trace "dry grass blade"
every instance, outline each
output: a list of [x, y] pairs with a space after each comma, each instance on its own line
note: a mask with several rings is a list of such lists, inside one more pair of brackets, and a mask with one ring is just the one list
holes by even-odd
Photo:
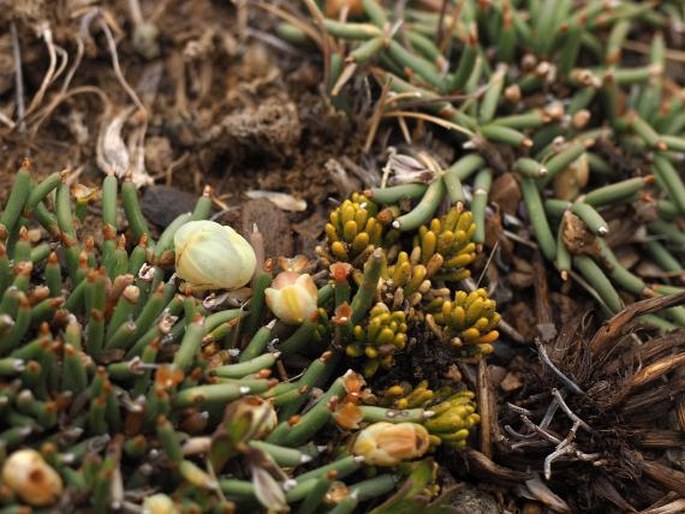
[[630, 305], [610, 319], [595, 335], [590, 344], [590, 350], [594, 356], [601, 359], [610, 349], [614, 340], [628, 323], [640, 315], [668, 308], [680, 304], [685, 303], [685, 292], [663, 297], [652, 298], [640, 301]]
[[437, 125], [449, 130], [453, 130], [461, 133], [471, 138], [475, 136], [473, 132], [466, 128], [438, 117], [418, 112], [404, 111], [390, 111], [383, 113], [383, 116], [389, 118], [393, 117], [400, 118], [411, 118], [429, 122]]
[[15, 77], [15, 93], [17, 105], [17, 118], [19, 121], [19, 131], [24, 133], [26, 126], [24, 119], [25, 111], [24, 85], [21, 58], [21, 50], [16, 25], [13, 21], [10, 25], [10, 31], [12, 43]]
[[301, 30], [317, 44], [322, 50], [324, 47], [323, 37], [312, 27], [296, 16], [278, 7], [265, 2], [255, 2], [254, 5], [277, 16], [282, 19], [292, 24]]
[[481, 359], [478, 363], [477, 375], [478, 399], [478, 411], [481, 417], [480, 444], [481, 451], [487, 458], [491, 459], [493, 454], [493, 443], [492, 445], [493, 432], [497, 429], [498, 425], [496, 417], [496, 403], [493, 392], [492, 383], [485, 360]]
[[685, 499], [681, 498], [663, 505], [656, 507], [640, 511], [640, 514], [679, 514], [685, 511]]
[[652, 461], [643, 461], [640, 466], [645, 475], [654, 480], [662, 484], [671, 490], [683, 497], [685, 497], [685, 473]]
[[675, 356], [666, 358], [645, 367], [631, 377], [628, 383], [630, 389], [642, 386], [659, 378], [673, 370], [685, 365], [685, 353]]
[[526, 481], [525, 484], [531, 494], [538, 500], [550, 509], [551, 511], [564, 514], [570, 514], [572, 511], [569, 505], [561, 498], [549, 489], [540, 478], [536, 477]]
[[384, 81], [382, 89], [371, 119], [370, 121], [368, 134], [364, 146], [364, 153], [369, 153], [379, 127], [381, 121], [386, 100], [392, 84], [392, 77], [391, 79]]
[[531, 473], [517, 471], [497, 464], [488, 458], [482, 453], [473, 449], [464, 449], [463, 453], [467, 460], [470, 468], [475, 475], [484, 479], [504, 483], [520, 483], [532, 478]]

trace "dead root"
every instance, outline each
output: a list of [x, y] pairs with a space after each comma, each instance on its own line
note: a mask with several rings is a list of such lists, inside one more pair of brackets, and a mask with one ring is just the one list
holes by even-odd
[[[685, 495], [685, 473], [683, 469], [682, 449], [685, 443], [685, 329], [648, 339], [642, 331], [639, 316], [685, 302], [685, 293], [666, 297], [648, 299], [631, 305], [588, 337], [587, 331], [563, 326], [556, 340], [536, 344], [543, 368], [531, 369], [527, 397], [501, 410], [494, 459], [499, 465], [541, 473], [550, 491], [566, 500], [570, 509], [536, 498], [555, 512], [677, 512]], [[535, 497], [528, 480], [519, 486], [519, 495]]]

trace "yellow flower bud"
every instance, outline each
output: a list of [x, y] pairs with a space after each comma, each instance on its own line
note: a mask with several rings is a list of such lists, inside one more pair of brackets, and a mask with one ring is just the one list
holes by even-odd
[[173, 500], [168, 496], [164, 494], [158, 493], [145, 498], [143, 502], [143, 514], [178, 514], [179, 510]]
[[2, 481], [26, 503], [36, 507], [53, 505], [59, 499], [63, 492], [63, 483], [59, 474], [50, 466], [46, 463], [41, 454], [32, 449], [23, 449], [13, 452], [5, 461], [2, 471]]
[[189, 222], [179, 228], [174, 237], [176, 265], [176, 273], [198, 291], [217, 289], [237, 289], [247, 284], [255, 272], [256, 258], [254, 250], [246, 240], [230, 227], [221, 225], [215, 222], [202, 220]]
[[380, 466], [395, 466], [404, 460], [420, 457], [426, 453], [430, 446], [429, 433], [423, 426], [415, 423], [405, 422], [395, 424], [383, 421], [371, 424], [359, 433], [352, 448], [352, 454], [359, 456], [363, 456], [368, 464]]
[[313, 316], [317, 309], [318, 293], [317, 287], [309, 274], [299, 274], [285, 270], [277, 276], [272, 283], [272, 287], [266, 289], [265, 293], [267, 305], [277, 317], [286, 323], [293, 324], [299, 324]]

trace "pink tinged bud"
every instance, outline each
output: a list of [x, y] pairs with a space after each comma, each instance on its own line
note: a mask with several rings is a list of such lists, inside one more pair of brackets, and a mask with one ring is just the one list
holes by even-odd
[[267, 288], [265, 292], [267, 304], [273, 313], [282, 321], [289, 324], [301, 324], [304, 320], [312, 318], [317, 310], [318, 292], [316, 285], [309, 274], [300, 274], [289, 271], [285, 271], [278, 274], [272, 283], [272, 287]]
[[424, 426], [414, 423], [406, 422], [394, 424], [387, 422], [378, 422], [370, 425], [361, 431], [354, 442], [352, 453], [357, 456], [363, 456], [368, 464], [380, 466], [396, 466], [402, 461], [421, 457], [427, 452], [430, 446], [429, 434]]
[[246, 240], [230, 227], [221, 225], [215, 222], [202, 220], [189, 222], [179, 228], [174, 237], [176, 273], [197, 291], [217, 289], [237, 289], [246, 285], [253, 276], [256, 266], [256, 258], [254, 250]]
[[63, 493], [63, 483], [59, 474], [50, 466], [46, 463], [41, 454], [31, 448], [14, 451], [6, 460], [2, 469], [2, 482], [21, 498], [27, 504], [38, 507], [54, 505]]

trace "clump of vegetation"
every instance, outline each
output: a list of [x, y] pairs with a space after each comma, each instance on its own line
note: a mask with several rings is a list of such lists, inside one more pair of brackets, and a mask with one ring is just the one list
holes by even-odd
[[[155, 241], [141, 212], [134, 183], [107, 176], [100, 192], [69, 184], [69, 172], [56, 173], [34, 184], [28, 160], [22, 165], [2, 215], [2, 282], [0, 356], [2, 410], [3, 502], [9, 509], [22, 505], [74, 510], [145, 509], [150, 512], [215, 512], [259, 506], [275, 511], [327, 509], [348, 512], [360, 504], [377, 503], [393, 494], [422, 506], [438, 493], [430, 451], [439, 446], [462, 447], [479, 421], [472, 394], [456, 380], [447, 384], [393, 385], [389, 374], [382, 389], [368, 385], [355, 368], [370, 377], [391, 369], [419, 345], [442, 345], [453, 349], [453, 358], [488, 351], [479, 338], [488, 336], [499, 318], [483, 290], [451, 300], [450, 290], [430, 281], [446, 270], [454, 271], [455, 240], [465, 246], [458, 226], [472, 227], [470, 213], [452, 210], [415, 233], [392, 229], [392, 215], [382, 227], [375, 204], [359, 194], [334, 211], [328, 243], [321, 253], [354, 257], [354, 262], [308, 263], [306, 259], [284, 259], [275, 278], [270, 262], [263, 262], [259, 233], [252, 234], [252, 245], [230, 228], [205, 220], [211, 212], [210, 190], [198, 200], [194, 212], [179, 216]], [[430, 229], [448, 224], [454, 235], [430, 245]], [[374, 225], [394, 238], [366, 237], [366, 246], [357, 243]], [[242, 307], [226, 307], [232, 297], [249, 299]], [[390, 204], [385, 210], [401, 214], [400, 207]], [[99, 220], [88, 219], [88, 211], [99, 212]], [[421, 265], [421, 250], [431, 258]]]
[[[682, 89], [667, 76], [667, 40], [679, 41], [684, 14], [679, 2], [642, 3], [628, 2], [614, 4], [600, 1], [480, 2], [409, 3], [399, 9], [375, 0], [342, 2], [327, 2], [321, 12], [315, 2], [306, 2], [310, 17], [283, 14], [277, 8], [262, 7], [288, 19], [279, 26], [279, 35], [294, 44], [316, 43], [324, 52], [330, 97], [335, 106], [353, 111], [352, 92], [368, 80], [378, 85], [376, 103], [366, 147], [370, 149], [381, 120], [398, 119], [404, 138], [411, 141], [410, 124], [413, 120], [447, 130], [454, 143], [454, 163], [442, 166], [424, 154], [408, 162], [405, 156], [393, 164], [396, 185], [371, 191], [371, 198], [418, 199], [420, 211], [434, 212], [444, 199], [454, 203], [470, 200], [476, 229], [473, 242], [484, 244], [488, 222], [496, 229], [501, 226], [526, 240], [531, 240], [565, 280], [575, 276], [598, 300], [607, 316], [618, 312], [631, 300], [669, 294], [670, 281], [647, 283], [616, 255], [629, 243], [647, 255], [663, 274], [681, 281], [685, 186], [678, 170], [685, 147], [685, 124]], [[664, 330], [683, 326], [684, 310], [680, 308], [644, 318]], [[499, 201], [501, 212], [488, 216], [488, 198], [492, 199], [493, 183], [510, 191], [508, 202]], [[637, 212], [643, 232], [632, 240], [620, 225], [626, 215]], [[409, 215], [393, 222], [398, 230], [415, 230], [420, 218]], [[519, 199], [524, 213], [523, 224], [517, 224]]]
[[[251, 510], [313, 512], [451, 512], [451, 478], [444, 472], [470, 473], [562, 512], [595, 510], [677, 512], [684, 496], [682, 454], [685, 404], [683, 331], [685, 186], [680, 171], [685, 150], [685, 95], [666, 68], [685, 21], [681, 1], [643, 2], [532, 0], [382, 2], [377, 0], [305, 1], [302, 7], [260, 2], [253, 5], [278, 17], [277, 33], [287, 43], [321, 50], [324, 94], [332, 107], [351, 115], [368, 112], [366, 153], [386, 151], [382, 128], [398, 126], [405, 145], [389, 152], [382, 180], [344, 199], [331, 213], [315, 261], [299, 257], [265, 260], [259, 232], [244, 237], [211, 220], [211, 189], [157, 236], [141, 213], [134, 175], [106, 177], [98, 190], [79, 185], [67, 170], [34, 182], [28, 160], [23, 163], [0, 219], [0, 505], [8, 511], [241, 512]], [[599, 331], [580, 323], [581, 309], [554, 334], [540, 329], [537, 349], [543, 365], [522, 365], [530, 378], [522, 395], [497, 411], [484, 358], [494, 352], [501, 332], [521, 343], [525, 339], [498, 312], [507, 299], [503, 269], [509, 265], [536, 273], [538, 310], [552, 318], [540, 291], [548, 287], [544, 265], [526, 268], [538, 258], [557, 272], [549, 279], [568, 293], [577, 284], [592, 295], [608, 321]], [[164, 51], [165, 40], [151, 33], [152, 52], [140, 45], [144, 21], [138, 12], [133, 46], [149, 59]], [[101, 21], [118, 78], [132, 91], [120, 74], [112, 35]], [[663, 334], [647, 339], [632, 331], [635, 324]], [[240, 25], [249, 19], [248, 4], [240, 3]], [[185, 87], [178, 86], [177, 104], [184, 105]], [[434, 144], [417, 150], [416, 139]]]
[[[365, 150], [391, 153], [381, 186], [366, 193], [378, 205], [412, 203], [412, 212], [393, 213], [385, 234], [417, 230], [425, 213], [448, 212], [448, 206], [469, 205], [475, 229], [467, 244], [483, 245], [492, 252], [493, 295], [504, 299], [515, 288], [535, 287], [537, 326], [531, 330], [525, 321], [515, 325], [536, 338], [543, 370], [530, 363], [523, 367], [539, 379], [526, 381], [524, 397], [502, 407], [499, 420], [488, 421], [480, 449], [498, 462], [527, 471], [521, 475], [471, 455], [470, 461], [482, 479], [527, 484], [527, 494], [559, 512], [662, 508], [672, 513], [683, 507], [668, 496], [670, 490], [683, 494], [682, 460], [675, 459], [685, 427], [681, 378], [682, 344], [666, 355], [663, 346], [682, 336], [684, 324], [685, 188], [682, 170], [685, 147], [685, 122], [680, 49], [684, 14], [682, 2], [512, 1], [379, 2], [373, 0], [316, 2], [288, 11], [260, 5], [280, 18], [279, 36], [294, 45], [320, 49], [330, 104], [351, 114], [372, 112], [364, 126], [368, 133]], [[419, 309], [438, 340], [457, 336], [462, 352], [488, 353], [497, 317], [470, 318], [467, 305], [487, 306], [488, 300], [472, 287]], [[417, 244], [421, 252], [398, 256], [387, 270], [417, 289], [421, 272], [431, 267], [430, 249], [436, 235], [439, 247], [443, 220], [418, 229]], [[570, 300], [578, 287], [591, 294], [608, 324], [596, 333], [597, 325], [578, 326], [582, 311]], [[678, 393], [654, 392], [648, 384], [647, 369]], [[564, 499], [554, 495], [529, 472], [539, 470]], [[469, 262], [471, 249], [462, 248], [445, 262]], [[647, 420], [637, 410], [650, 404], [664, 416]], [[399, 155], [385, 145], [403, 139], [410, 151]], [[631, 332], [636, 327], [665, 334], [650, 340]], [[572, 466], [551, 473], [556, 459], [575, 462]], [[415, 149], [423, 144], [436, 149], [441, 159]], [[516, 331], [500, 322], [498, 329], [521, 341]], [[649, 484], [635, 490], [637, 476], [649, 476]], [[480, 405], [488, 405], [487, 390], [481, 390]], [[457, 265], [453, 280], [466, 279]], [[638, 365], [631, 351], [647, 359]], [[451, 283], [443, 267], [440, 278]], [[360, 101], [371, 90], [371, 102]]]

